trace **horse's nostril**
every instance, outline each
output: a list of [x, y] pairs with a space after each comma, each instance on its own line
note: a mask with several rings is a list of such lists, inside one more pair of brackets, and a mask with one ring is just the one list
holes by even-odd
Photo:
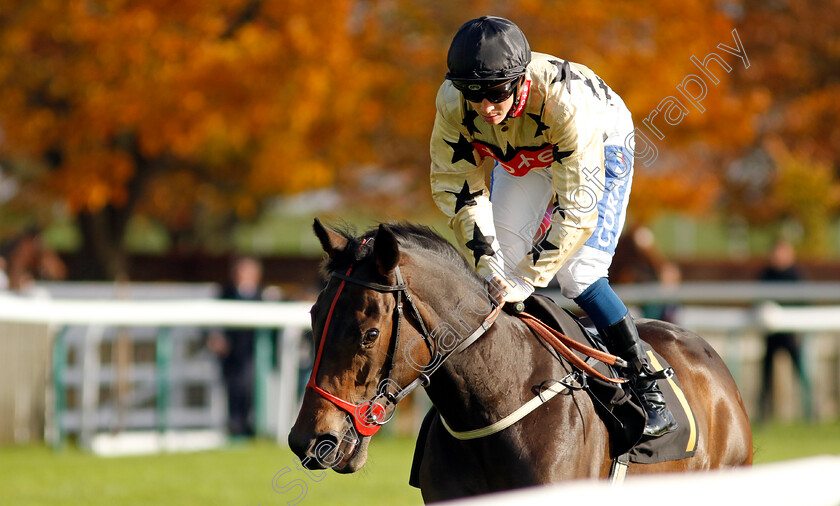
[[320, 469], [333, 467], [342, 460], [343, 454], [339, 449], [340, 442], [338, 437], [332, 433], [320, 435], [311, 442], [306, 452], [307, 458], [302, 461], [302, 465], [308, 469]]
[[319, 446], [327, 446], [333, 448], [338, 447], [338, 439], [332, 432], [327, 434], [323, 434], [316, 438], [315, 443], [315, 449]]

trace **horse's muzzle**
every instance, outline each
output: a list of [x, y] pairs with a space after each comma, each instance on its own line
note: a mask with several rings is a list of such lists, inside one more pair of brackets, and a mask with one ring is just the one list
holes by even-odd
[[291, 449], [299, 458], [303, 467], [310, 470], [332, 469], [339, 473], [350, 473], [354, 472], [363, 466], [366, 460], [364, 451], [358, 451], [362, 447], [368, 446], [359, 440], [350, 440], [339, 437], [333, 432], [319, 435], [314, 438], [296, 438], [293, 431], [289, 436], [289, 444]]

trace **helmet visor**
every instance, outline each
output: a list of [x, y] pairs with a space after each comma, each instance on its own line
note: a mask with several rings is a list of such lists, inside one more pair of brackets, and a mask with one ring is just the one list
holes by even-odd
[[477, 81], [472, 81], [452, 80], [454, 87], [459, 90], [467, 101], [475, 103], [479, 103], [486, 99], [493, 103], [501, 103], [508, 99], [514, 92], [521, 79], [517, 77], [509, 80]]

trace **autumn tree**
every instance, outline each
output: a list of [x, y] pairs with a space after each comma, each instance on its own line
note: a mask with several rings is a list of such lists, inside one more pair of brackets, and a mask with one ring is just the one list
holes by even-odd
[[16, 175], [21, 187], [11, 206], [29, 211], [61, 202], [76, 219], [83, 238], [83, 252], [100, 278], [126, 273], [122, 244], [129, 218], [139, 212], [164, 222], [173, 233], [188, 232], [203, 215], [243, 219], [257, 214], [266, 196], [333, 184], [340, 169], [373, 160], [373, 148], [364, 136], [377, 124], [381, 110], [368, 99], [377, 95], [380, 64], [359, 56], [374, 19], [359, 14], [360, 3], [341, 0], [273, 2], [254, 0], [178, 1], [102, 1], [82, 2], [13, 2], [0, 5], [0, 128], [3, 171]]
[[827, 247], [826, 229], [840, 212], [840, 126], [837, 121], [840, 111], [840, 47], [836, 41], [839, 1], [817, 2], [812, 0], [763, 2], [755, 0], [745, 0], [739, 26], [745, 40], [750, 40], [753, 68], [736, 79], [738, 88], [757, 90], [771, 98], [765, 112], [751, 116], [755, 132], [753, 140], [741, 158], [725, 176], [728, 184], [727, 207], [755, 223], [768, 223], [790, 218], [803, 226], [805, 249], [817, 254]]

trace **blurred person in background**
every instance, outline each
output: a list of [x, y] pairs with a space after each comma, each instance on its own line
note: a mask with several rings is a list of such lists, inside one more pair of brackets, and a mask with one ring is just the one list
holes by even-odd
[[[430, 141], [432, 195], [439, 209], [448, 216], [460, 251], [488, 283], [489, 292], [498, 302], [519, 303], [557, 276], [563, 295], [572, 300], [589, 316], [611, 351], [628, 361], [631, 383], [642, 401], [648, 420], [643, 434], [654, 438], [675, 430], [677, 424], [656, 382], [664, 374], [651, 369], [632, 317], [607, 280], [608, 271], [624, 222], [632, 182], [634, 133], [632, 117], [621, 98], [588, 67], [545, 54], [532, 52], [526, 37], [514, 23], [504, 18], [485, 16], [464, 23], [454, 36], [447, 57], [448, 73], [436, 96], [437, 112]], [[491, 191], [485, 187], [485, 169], [491, 169]]]
[[45, 291], [36, 289], [34, 285], [36, 280], [62, 280], [66, 278], [67, 272], [66, 266], [57, 253], [47, 246], [42, 239], [40, 230], [35, 227], [31, 227], [4, 245], [2, 249], [5, 265], [4, 269], [7, 277], [8, 288], [22, 295], [42, 295]]
[[655, 302], [649, 302], [641, 306], [643, 317], [674, 323], [678, 323], [678, 312], [681, 304], [671, 299], [682, 281], [682, 273], [678, 264], [671, 261], [664, 261], [659, 267], [657, 271], [657, 278], [660, 289], [661, 299]]
[[650, 229], [644, 226], [640, 226], [628, 231], [628, 240], [621, 241], [616, 249], [615, 258], [611, 269], [612, 275], [618, 282], [633, 283], [658, 283], [661, 295], [655, 300], [644, 303], [640, 308], [643, 317], [669, 322], [676, 323], [680, 304], [672, 299], [682, 280], [682, 271], [676, 262], [668, 260], [660, 251], [656, 244], [654, 235]]
[[[777, 352], [784, 352], [788, 353], [800, 380], [803, 396], [809, 391], [808, 379], [803, 369], [800, 337], [796, 333], [786, 332], [776, 332], [765, 335], [766, 348], [762, 363], [762, 380], [759, 404], [759, 419], [768, 420], [773, 414], [773, 391], [774, 359]], [[760, 273], [759, 278], [762, 282], [783, 283], [793, 283], [806, 279], [797, 264], [794, 246], [788, 240], [780, 239], [773, 246], [770, 252], [768, 264]], [[805, 398], [806, 417], [810, 417], [810, 402]]]
[[[255, 329], [245, 328], [238, 328], [212, 332], [208, 337], [207, 346], [219, 357], [228, 400], [228, 431], [232, 437], [252, 437], [255, 433], [255, 423], [253, 410], [255, 375], [254, 361], [255, 349]], [[262, 265], [257, 259], [249, 257], [240, 257], [233, 262], [229, 281], [223, 285], [219, 298], [225, 300], [256, 301], [262, 300]]]

